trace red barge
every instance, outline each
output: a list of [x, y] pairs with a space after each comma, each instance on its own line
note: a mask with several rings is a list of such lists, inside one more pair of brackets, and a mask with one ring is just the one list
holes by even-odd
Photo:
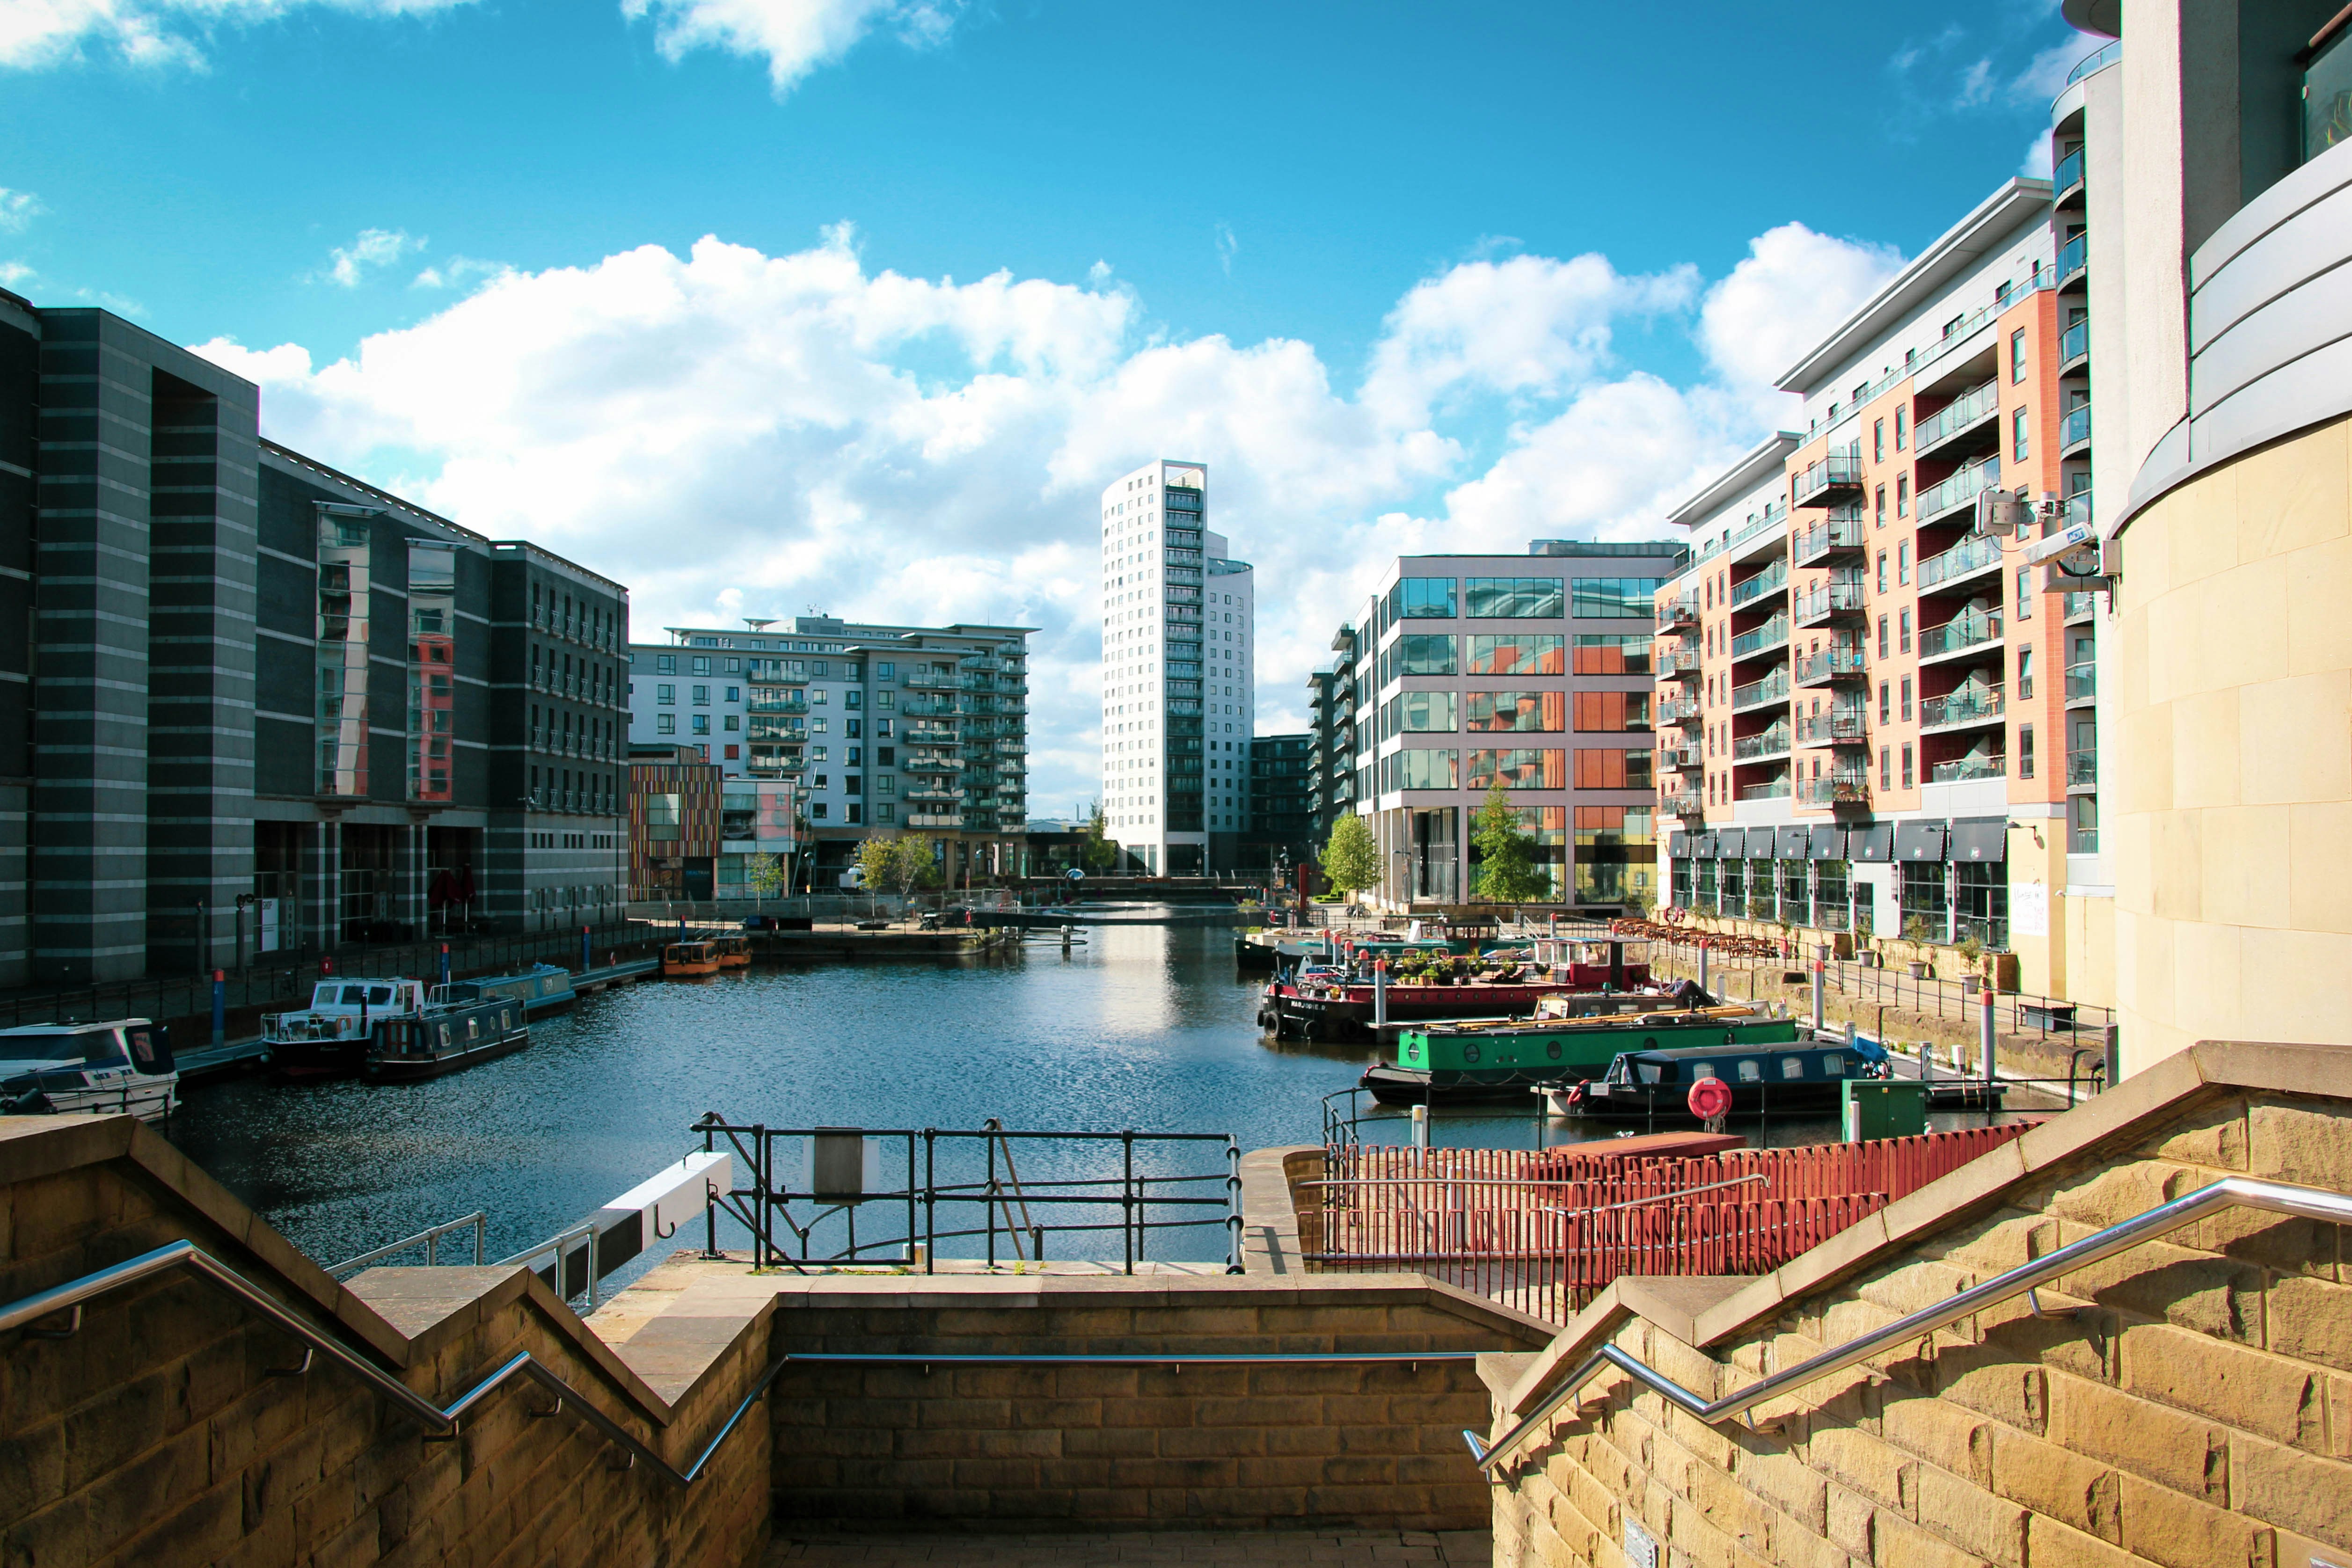
[[1388, 982], [1383, 1008], [1370, 977], [1315, 971], [1305, 964], [1286, 969], [1266, 986], [1258, 1021], [1277, 1038], [1343, 1041], [1379, 1039], [1379, 1018], [1391, 1025], [1448, 1019], [1517, 1018], [1532, 1014], [1544, 998], [1645, 988], [1650, 982], [1650, 966], [1622, 960], [1621, 945], [1612, 942], [1611, 961], [1574, 960], [1539, 967], [1505, 982], [1454, 977], [1436, 983]]

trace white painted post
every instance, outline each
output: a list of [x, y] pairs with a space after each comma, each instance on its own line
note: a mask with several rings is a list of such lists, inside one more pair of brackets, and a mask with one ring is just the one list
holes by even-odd
[[1373, 1019], [1376, 1030], [1385, 1028], [1388, 1021], [1387, 1003], [1388, 966], [1385, 957], [1375, 961], [1373, 967]]
[[1417, 1104], [1411, 1107], [1411, 1132], [1412, 1146], [1422, 1155], [1425, 1155], [1429, 1147], [1428, 1105]]
[[1990, 987], [1980, 989], [1979, 1040], [1982, 1073], [1989, 1090], [1995, 1077], [1996, 1061], [1996, 994]]

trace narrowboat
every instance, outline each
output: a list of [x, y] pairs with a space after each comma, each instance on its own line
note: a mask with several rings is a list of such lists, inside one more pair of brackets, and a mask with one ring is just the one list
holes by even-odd
[[1839, 1109], [1845, 1080], [1884, 1078], [1890, 1072], [1885, 1051], [1870, 1042], [1821, 1044], [1728, 1038], [1705, 1044], [1627, 1051], [1614, 1058], [1603, 1074], [1591, 1082], [1570, 1082], [1566, 1073], [1543, 1092], [1556, 1113], [1591, 1118], [1696, 1122], [1686, 1102], [1694, 1085], [1708, 1077], [1721, 1081], [1731, 1092], [1730, 1115], [1833, 1113]]
[[661, 974], [666, 977], [716, 974], [721, 966], [716, 943], [707, 940], [671, 943], [664, 947], [661, 962]]
[[177, 1105], [178, 1075], [169, 1045], [167, 1027], [144, 1019], [126, 1019], [103, 1022], [30, 1025], [0, 1030], [0, 1114], [130, 1113], [150, 1123], [166, 1117]]
[[554, 1013], [573, 1006], [578, 998], [570, 970], [541, 962], [510, 975], [480, 977], [452, 982], [439, 992], [449, 1001], [505, 999], [521, 1002], [527, 1014]]
[[378, 1019], [363, 1064], [365, 1075], [373, 1082], [407, 1082], [435, 1077], [526, 1049], [530, 1042], [525, 1004], [514, 998], [455, 998], [446, 994], [454, 988], [438, 988], [416, 1014]]
[[364, 1068], [375, 1031], [387, 1021], [417, 1017], [425, 1006], [425, 986], [414, 978], [329, 979], [317, 982], [308, 1009], [262, 1016], [262, 1035], [273, 1070], [284, 1078], [309, 1079], [352, 1075]]
[[739, 935], [719, 936], [712, 940], [711, 945], [716, 950], [721, 968], [748, 967], [751, 961], [751, 946], [747, 937]]
[[1258, 1020], [1279, 1039], [1351, 1040], [1374, 1036], [1378, 1016], [1394, 1025], [1454, 1019], [1508, 1019], [1534, 1013], [1543, 999], [1585, 992], [1636, 991], [1648, 987], [1651, 967], [1645, 963], [1626, 961], [1620, 943], [1609, 943], [1606, 960], [1583, 954], [1559, 964], [1535, 965], [1509, 954], [1475, 961], [1458, 956], [1442, 970], [1392, 976], [1383, 1000], [1376, 997], [1375, 981], [1359, 959], [1326, 978], [1306, 964], [1278, 973], [1265, 989]]
[[1393, 1060], [1367, 1069], [1359, 1083], [1383, 1104], [1455, 1103], [1482, 1100], [1516, 1099], [1542, 1085], [1602, 1077], [1627, 1051], [1649, 1051], [1684, 1042], [1771, 1046], [1798, 1039], [1798, 1020], [1770, 1018], [1744, 1006], [1667, 1011], [1674, 999], [1662, 993], [1629, 996], [1604, 995], [1589, 1000], [1620, 1005], [1585, 1016], [1489, 1025], [1468, 1020], [1399, 1030]]

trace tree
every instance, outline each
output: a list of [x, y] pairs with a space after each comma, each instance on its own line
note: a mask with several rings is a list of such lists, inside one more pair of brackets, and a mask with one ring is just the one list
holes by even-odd
[[1121, 853], [1119, 844], [1108, 838], [1107, 817], [1099, 803], [1086, 828], [1080, 855], [1083, 869], [1099, 873], [1118, 863]]
[[1496, 781], [1474, 818], [1473, 841], [1481, 857], [1473, 894], [1481, 901], [1514, 904], [1531, 901], [1550, 893], [1549, 876], [1536, 861], [1534, 841], [1519, 831], [1518, 815], [1501, 782]]
[[1322, 875], [1333, 885], [1352, 895], [1376, 884], [1380, 880], [1379, 851], [1365, 819], [1351, 811], [1342, 816], [1333, 826], [1321, 856]]
[[856, 862], [863, 875], [864, 886], [870, 895], [876, 895], [893, 885], [895, 862], [897, 852], [894, 841], [876, 837], [860, 843]]
[[756, 901], [775, 895], [784, 883], [786, 873], [774, 854], [760, 852], [747, 856], [744, 864], [744, 883], [753, 892]]

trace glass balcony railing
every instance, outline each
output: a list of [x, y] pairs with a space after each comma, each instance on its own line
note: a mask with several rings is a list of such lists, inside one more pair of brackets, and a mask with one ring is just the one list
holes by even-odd
[[2120, 57], [2122, 43], [2119, 38], [2108, 43], [2075, 65], [2066, 79], [2066, 85], [2070, 86], [2113, 63]]
[[2095, 597], [2091, 591], [2070, 591], [2062, 595], [2062, 618], [2070, 621], [2090, 616], [2095, 612]]
[[2053, 192], [2063, 193], [2084, 181], [2084, 152], [2079, 149], [2056, 163], [2052, 178]]
[[1923, 731], [2000, 720], [2005, 713], [2005, 694], [2000, 686], [1983, 688], [1965, 688], [1945, 696], [1926, 699], [1921, 706], [1921, 720]]
[[1810, 566], [1839, 551], [1864, 549], [1865, 533], [1864, 525], [1860, 517], [1832, 517], [1795, 535], [1793, 552], [1798, 566]]
[[2095, 697], [2097, 685], [2095, 664], [2068, 665], [2065, 674], [2065, 696], [2070, 701], [2092, 699]]
[[809, 705], [804, 695], [795, 695], [776, 696], [755, 695], [749, 697], [746, 704], [747, 711], [752, 714], [803, 715], [808, 712]]
[[1733, 754], [1735, 760], [1755, 760], [1785, 755], [1791, 750], [1792, 729], [1785, 724], [1776, 724], [1759, 734], [1734, 738]]
[[1734, 638], [1731, 643], [1732, 655], [1735, 660], [1748, 658], [1786, 644], [1790, 637], [1790, 624], [1786, 615], [1776, 615], [1763, 625]]
[[1795, 661], [1795, 680], [1801, 685], [1847, 677], [1859, 677], [1867, 673], [1867, 651], [1859, 644], [1833, 644], [1797, 655]]
[[1764, 783], [1740, 788], [1738, 798], [1743, 801], [1781, 799], [1789, 799], [1791, 793], [1791, 780], [1785, 775]]
[[1733, 585], [1730, 591], [1730, 604], [1736, 610], [1755, 601], [1766, 594], [1784, 586], [1788, 580], [1789, 570], [1787, 559], [1783, 558], [1774, 561], [1767, 570]]
[[1933, 765], [1929, 771], [1929, 782], [1948, 783], [2006, 777], [2006, 757], [2000, 755], [1965, 758]]
[[1797, 719], [1796, 733], [1799, 745], [1854, 744], [1865, 742], [1868, 737], [1866, 710], [1859, 706], [1833, 708], [1824, 713], [1804, 715]]
[[1991, 535], [1971, 535], [1940, 554], [1920, 560], [1916, 572], [1916, 584], [1922, 591], [1946, 582], [1961, 580], [1988, 568], [1999, 566], [2002, 555], [2000, 539]]
[[2002, 636], [2002, 617], [1997, 614], [1983, 613], [1958, 617], [1941, 626], [1921, 629], [1918, 639], [1918, 652], [1922, 661], [2000, 643]]
[[1786, 700], [1790, 694], [1790, 686], [1787, 673], [1784, 669], [1764, 679], [1734, 688], [1732, 694], [1732, 708], [1737, 712], [1772, 702]]
[[1660, 726], [1678, 726], [1698, 722], [1703, 709], [1696, 701], [1682, 700], [1678, 701], [1662, 701], [1656, 704], [1654, 710], [1656, 721]]
[[1675, 649], [1655, 654], [1656, 672], [1660, 676], [1674, 677], [1698, 674], [1701, 668], [1701, 654], [1696, 650]]
[[2097, 783], [2097, 753], [2094, 748], [2072, 750], [2067, 755], [2066, 781], [2069, 787], [2089, 786]]
[[1796, 620], [1801, 623], [1815, 622], [1836, 614], [1863, 612], [1865, 603], [1865, 588], [1859, 578], [1823, 584], [1798, 597], [1794, 612]]
[[1857, 772], [1808, 779], [1801, 781], [1798, 798], [1805, 804], [1816, 806], [1867, 806], [1871, 800], [1868, 776]]
[[2084, 359], [2088, 353], [2089, 320], [2078, 321], [2061, 336], [2060, 357], [2062, 366]]
[[1913, 448], [1916, 455], [1924, 455], [1947, 440], [1997, 416], [2000, 411], [2000, 385], [1996, 378], [1967, 391], [1934, 414], [1919, 422], [1915, 428]]
[[2084, 273], [2086, 266], [2088, 235], [2087, 232], [2076, 235], [2058, 251], [2055, 264], [2056, 287], [2063, 288]]
[[2073, 449], [2090, 441], [2092, 434], [2092, 405], [2086, 401], [2069, 411], [2062, 419], [2060, 430], [2060, 443], [2062, 454], [2071, 454]]
[[1684, 790], [1665, 797], [1666, 809], [1677, 817], [1696, 818], [1704, 815], [1704, 801], [1696, 790]]
[[1656, 623], [1662, 628], [1698, 625], [1699, 613], [1697, 605], [1686, 597], [1669, 601], [1659, 606], [1656, 614]]
[[1831, 453], [1809, 465], [1797, 476], [1792, 486], [1792, 503], [1798, 506], [1805, 506], [1834, 492], [1861, 487], [1864, 478], [1863, 464], [1858, 452]]
[[1915, 500], [1915, 512], [1917, 524], [1924, 525], [1960, 506], [1973, 503], [1978, 495], [1999, 486], [2001, 468], [1998, 458], [1990, 458], [1963, 468], [1938, 484], [1920, 491]]

